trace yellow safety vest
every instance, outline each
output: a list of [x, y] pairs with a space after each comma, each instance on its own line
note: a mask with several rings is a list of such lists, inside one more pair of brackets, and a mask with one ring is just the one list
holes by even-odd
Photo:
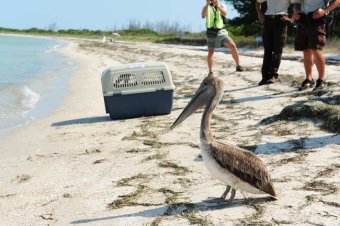
[[219, 10], [218, 11], [216, 6], [216, 12], [211, 5], [210, 5], [208, 9], [206, 20], [206, 26], [208, 29], [211, 28], [215, 28], [220, 29], [224, 28], [224, 25], [223, 20], [221, 14]]

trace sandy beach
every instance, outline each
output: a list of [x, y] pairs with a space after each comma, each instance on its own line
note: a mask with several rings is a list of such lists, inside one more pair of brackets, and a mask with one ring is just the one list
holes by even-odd
[[[255, 152], [267, 166], [278, 194], [278, 201], [273, 201], [264, 196], [238, 192], [232, 204], [217, 204], [204, 202], [212, 197], [219, 197], [226, 187], [210, 175], [205, 166], [199, 151], [199, 129], [202, 110], [195, 114], [171, 132], [169, 128], [184, 108], [207, 73], [206, 58], [206, 47], [200, 47], [118, 42], [104, 44], [100, 42], [74, 39], [67, 41], [71, 44], [61, 50], [63, 54], [79, 62], [79, 69], [73, 74], [68, 83], [69, 94], [62, 103], [50, 116], [33, 122], [0, 141], [0, 225], [300, 225], [339, 225], [340, 205], [339, 187], [340, 181], [340, 134], [324, 119], [312, 120], [308, 118], [287, 121], [283, 116], [272, 117], [280, 114], [285, 107], [297, 104], [315, 104], [339, 107], [340, 63], [329, 63], [326, 68], [329, 85], [328, 92], [315, 95], [308, 91], [298, 92], [296, 86], [304, 79], [304, 71], [300, 53], [285, 53], [280, 70], [282, 82], [266, 86], [256, 86], [261, 77], [260, 70], [262, 63], [261, 51], [241, 51], [241, 61], [247, 72], [237, 73], [230, 54], [219, 52], [215, 55], [215, 74], [225, 82], [225, 94], [212, 119], [212, 131], [217, 140], [243, 147]], [[103, 70], [109, 66], [146, 61], [161, 61], [168, 64], [175, 86], [173, 111], [169, 115], [112, 121], [105, 112], [100, 77]]]

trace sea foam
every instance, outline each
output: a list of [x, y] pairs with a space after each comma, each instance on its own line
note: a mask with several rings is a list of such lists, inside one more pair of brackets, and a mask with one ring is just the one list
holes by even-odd
[[26, 86], [24, 86], [22, 90], [22, 94], [23, 94], [21, 102], [23, 108], [26, 109], [23, 113], [23, 114], [27, 114], [26, 113], [34, 108], [40, 99], [41, 97], [42, 96], [38, 93], [33, 91], [33, 90]]

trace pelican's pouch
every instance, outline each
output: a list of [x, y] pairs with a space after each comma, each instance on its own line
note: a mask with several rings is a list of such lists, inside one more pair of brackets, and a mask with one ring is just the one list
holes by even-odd
[[213, 29], [209, 28], [211, 29], [207, 29], [206, 34], [207, 38], [216, 38], [220, 29]]

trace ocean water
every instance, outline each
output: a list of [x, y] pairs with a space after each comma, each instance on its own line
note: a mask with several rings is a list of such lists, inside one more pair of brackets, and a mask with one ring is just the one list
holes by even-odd
[[61, 41], [38, 38], [7, 36], [0, 36], [0, 138], [4, 137], [16, 128], [24, 125], [36, 119], [47, 116], [54, 108], [58, 106], [63, 98], [67, 94], [66, 83], [68, 76], [78, 67], [77, 63], [66, 57], [60, 54], [57, 50], [67, 44]]

